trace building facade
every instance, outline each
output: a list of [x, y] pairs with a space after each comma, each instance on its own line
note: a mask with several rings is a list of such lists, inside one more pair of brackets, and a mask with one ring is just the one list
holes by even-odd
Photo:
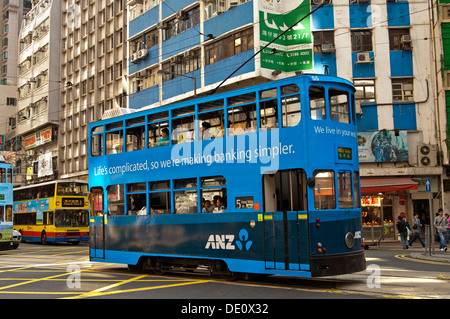
[[368, 233], [378, 236], [382, 230], [388, 233], [388, 238], [396, 239], [395, 221], [399, 214], [411, 220], [413, 212], [418, 212], [425, 221], [430, 220], [428, 186], [431, 187], [433, 211], [445, 203], [443, 164], [448, 162], [445, 123], [441, 119], [445, 111], [436, 100], [437, 86], [435, 76], [437, 69], [430, 22], [432, 13], [426, 0], [395, 1], [369, 0], [328, 0], [324, 6], [319, 8], [320, 1], [302, 2], [226, 0], [139, 0], [129, 1], [128, 60], [129, 108], [136, 109], [156, 107], [179, 100], [208, 93], [261, 83], [305, 72], [327, 74], [345, 78], [355, 83], [359, 149], [363, 203], [363, 219]]
[[59, 157], [58, 166], [61, 178], [74, 178], [88, 180], [87, 148], [88, 123], [101, 119], [104, 112], [111, 109], [127, 107], [126, 63], [127, 55], [126, 43], [127, 27], [126, 0], [107, 0], [62, 0], [61, 4], [62, 8], [62, 31], [61, 78], [60, 105]]
[[42, 0], [34, 3], [33, 7], [24, 18], [19, 35], [19, 50], [17, 68], [18, 76], [17, 80], [18, 92], [16, 135], [15, 139], [20, 140], [21, 146], [19, 150], [21, 155], [17, 157], [16, 166], [17, 177], [22, 177], [22, 180], [16, 178], [17, 183], [36, 183], [52, 179], [58, 176], [57, 160], [58, 152], [59, 107], [60, 75], [60, 48], [53, 43], [60, 43], [61, 35], [61, 10], [60, 1]]

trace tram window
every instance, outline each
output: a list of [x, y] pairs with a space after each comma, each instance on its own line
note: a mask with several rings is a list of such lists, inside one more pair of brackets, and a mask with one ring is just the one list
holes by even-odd
[[0, 168], [0, 182], [2, 183], [6, 183], [6, 168]]
[[149, 195], [150, 209], [150, 213], [153, 214], [170, 214], [171, 212], [171, 198], [170, 193], [171, 192], [168, 191], [164, 192], [151, 192]]
[[[169, 145], [170, 143], [169, 121], [163, 121], [162, 122], [152, 123], [148, 125], [148, 144], [149, 148], [157, 147], [162, 146]], [[167, 136], [168, 137], [164, 136], [163, 131], [164, 130], [166, 134], [169, 133]]]
[[354, 172], [353, 175], [354, 194], [355, 202], [355, 207], [357, 208], [361, 208], [360, 191], [359, 178], [359, 174], [358, 172]]
[[103, 133], [103, 128], [104, 127], [101, 126], [97, 127], [92, 130], [91, 143], [91, 155], [94, 156], [99, 156], [103, 155], [103, 138], [102, 131]]
[[198, 112], [211, 111], [209, 110], [223, 109], [224, 105], [224, 100], [222, 99], [220, 100], [212, 101], [210, 102], [202, 103], [198, 105]]
[[344, 123], [350, 123], [350, 113], [348, 93], [344, 91], [335, 89], [330, 89], [329, 91], [330, 107], [330, 111], [331, 115], [330, 116], [332, 120]]
[[[145, 193], [141, 193], [139, 194], [127, 194], [127, 214], [130, 215], [145, 215], [147, 214], [146, 207], [147, 206], [146, 201], [146, 195]], [[143, 183], [144, 185], [145, 187], [145, 183]]]
[[352, 176], [351, 172], [338, 172], [338, 192], [339, 208], [353, 208], [352, 177]]
[[0, 207], [0, 222], [4, 222], [7, 221], [3, 218], [5, 218], [4, 216], [4, 212], [5, 210], [3, 205], [1, 206]]
[[113, 154], [122, 153], [123, 151], [123, 131], [116, 131], [112, 132], [106, 133], [106, 155]]
[[138, 127], [128, 128], [126, 130], [126, 151], [128, 152], [133, 151], [140, 150], [145, 148], [145, 126], [136, 126]]
[[195, 106], [187, 106], [189, 107], [184, 107], [172, 110], [172, 116], [173, 118], [176, 117], [190, 115], [195, 113]]
[[187, 189], [196, 188], [197, 186], [197, 179], [195, 178], [187, 178], [189, 179], [185, 179], [175, 180], [174, 184], [174, 188], [177, 189]]
[[244, 134], [254, 132], [256, 131], [256, 104], [251, 104], [240, 106], [228, 109], [228, 135], [230, 136]]
[[198, 129], [199, 133], [199, 140], [207, 140], [224, 136], [224, 127], [223, 110], [219, 110], [217, 111], [200, 114], [198, 116], [198, 121], [199, 125]]
[[128, 184], [127, 187], [127, 191], [128, 193], [145, 192], [146, 190], [146, 183], [135, 183], [131, 184]]
[[190, 214], [198, 212], [197, 191], [197, 178], [191, 178], [189, 179], [182, 179], [174, 181], [174, 185], [175, 189], [183, 189], [185, 190], [176, 191], [174, 192], [175, 214]]
[[318, 120], [322, 120], [326, 119], [325, 96], [325, 91], [323, 87], [313, 86], [312, 85], [309, 89], [310, 111], [310, 113], [311, 119]]
[[91, 188], [91, 211], [93, 216], [101, 216], [103, 213], [103, 188], [101, 187], [95, 187]]
[[261, 130], [269, 130], [278, 128], [278, 120], [277, 111], [278, 107], [276, 98], [271, 100], [267, 100], [267, 101], [260, 102], [260, 122]]
[[185, 116], [187, 117], [177, 118], [172, 120], [172, 143], [175, 144], [190, 142], [194, 141], [195, 137], [195, 131], [194, 116]]
[[178, 214], [193, 214], [198, 212], [198, 208], [197, 189], [192, 189], [188, 190], [180, 191], [175, 191], [174, 193], [175, 213]]
[[149, 123], [156, 122], [168, 119], [169, 117], [169, 112], [167, 111], [163, 112], [161, 112], [153, 114], [148, 115], [148, 121]]
[[114, 122], [116, 123], [107, 124], [106, 127], [106, 131], [109, 131], [122, 128], [123, 126], [123, 122]]
[[166, 180], [168, 181], [164, 181], [150, 182], [150, 191], [165, 190], [170, 190], [170, 181]]
[[315, 208], [319, 210], [330, 209], [336, 209], [335, 191], [335, 187], [334, 172], [332, 171], [315, 171], [314, 174], [315, 179], [314, 194], [314, 202]]
[[256, 102], [256, 93], [254, 92], [245, 94], [235, 96], [228, 98], [228, 106], [233, 106], [252, 102]]
[[296, 126], [300, 122], [301, 118], [301, 112], [300, 95], [292, 95], [294, 96], [285, 97], [281, 99], [282, 111], [282, 127], [289, 127]]
[[201, 178], [201, 186], [204, 187], [209, 187], [222, 186], [226, 185], [226, 181], [224, 177], [222, 176], [213, 176], [211, 177], [205, 177]]
[[124, 215], [124, 186], [119, 184], [118, 185], [114, 185], [108, 186], [107, 191], [107, 203], [108, 213], [111, 215]]
[[290, 84], [292, 85], [289, 85], [281, 87], [281, 94], [283, 95], [287, 95], [297, 93], [301, 92], [300, 91], [299, 87], [295, 84]]
[[8, 169], [7, 172], [7, 181], [8, 183], [12, 183], [13, 181], [13, 173], [12, 169]]
[[171, 204], [170, 181], [168, 180], [162, 181], [150, 182], [149, 204], [150, 208], [150, 214], [171, 214]]
[[145, 117], [143, 116], [141, 117], [135, 118], [127, 120], [126, 121], [126, 126], [128, 127], [137, 125], [141, 124], [145, 124]]
[[260, 98], [261, 100], [268, 99], [276, 98], [278, 94], [277, 93], [277, 89], [275, 88], [273, 89], [265, 90], [260, 92]]

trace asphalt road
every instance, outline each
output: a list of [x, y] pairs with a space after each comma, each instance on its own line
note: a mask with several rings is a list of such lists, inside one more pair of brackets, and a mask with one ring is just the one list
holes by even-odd
[[[160, 275], [128, 270], [126, 265], [99, 263], [90, 263], [88, 255], [89, 244], [83, 243], [78, 245], [66, 244], [44, 245], [28, 243], [22, 243], [17, 250], [0, 251], [0, 299], [77, 299], [81, 300], [96, 299], [152, 299], [155, 306], [166, 304], [170, 299], [170, 310], [181, 315], [184, 311], [194, 314], [212, 315], [212, 309], [203, 305], [215, 306], [215, 316], [219, 314], [245, 313], [258, 310], [264, 314], [262, 303], [270, 307], [268, 311], [274, 313], [274, 307], [295, 307], [297, 300], [326, 299], [435, 299], [450, 298], [450, 264], [415, 259], [411, 258], [411, 253], [418, 250], [402, 250], [395, 247], [371, 249], [365, 252], [368, 270], [354, 274], [311, 279], [272, 276], [264, 277], [253, 277], [248, 280], [228, 281], [208, 276], [205, 271], [199, 269], [192, 273], [181, 271]], [[233, 305], [232, 300], [239, 300], [239, 304]], [[245, 309], [241, 309], [242, 303], [246, 304]]]

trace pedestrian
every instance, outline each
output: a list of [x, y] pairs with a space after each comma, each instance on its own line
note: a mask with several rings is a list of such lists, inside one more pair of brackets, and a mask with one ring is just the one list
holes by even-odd
[[421, 222], [419, 218], [419, 214], [417, 212], [414, 216], [413, 222], [413, 226], [414, 236], [410, 238], [409, 243], [409, 245], [412, 249], [412, 243], [416, 240], [414, 239], [418, 238], [424, 249], [425, 247], [425, 245], [423, 240], [421, 236]]
[[446, 213], [444, 214], [448, 221], [448, 224], [446, 237], [445, 240], [446, 238], [446, 243], [449, 243], [450, 237], [450, 217], [448, 213]]
[[406, 220], [405, 221], [401, 215], [398, 216], [398, 221], [396, 225], [398, 231], [400, 235], [400, 239], [403, 246], [403, 249], [408, 249], [408, 240], [407, 242], [408, 230], [409, 226]]
[[440, 247], [439, 247], [441, 251], [447, 251], [447, 247], [444, 236], [447, 231], [448, 221], [443, 214], [443, 211], [441, 207], [438, 211], [438, 215], [435, 219], [434, 222], [434, 226], [436, 227], [440, 240]]

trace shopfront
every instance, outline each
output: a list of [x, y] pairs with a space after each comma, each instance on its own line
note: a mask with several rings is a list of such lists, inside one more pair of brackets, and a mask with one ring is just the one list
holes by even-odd
[[412, 210], [410, 198], [410, 191], [418, 189], [418, 183], [409, 178], [379, 178], [361, 179], [362, 207], [362, 213], [363, 233], [366, 243], [372, 243], [378, 241], [381, 235], [384, 234], [383, 241], [398, 241], [398, 236], [396, 226], [396, 218], [400, 215], [405, 218], [412, 218]]

